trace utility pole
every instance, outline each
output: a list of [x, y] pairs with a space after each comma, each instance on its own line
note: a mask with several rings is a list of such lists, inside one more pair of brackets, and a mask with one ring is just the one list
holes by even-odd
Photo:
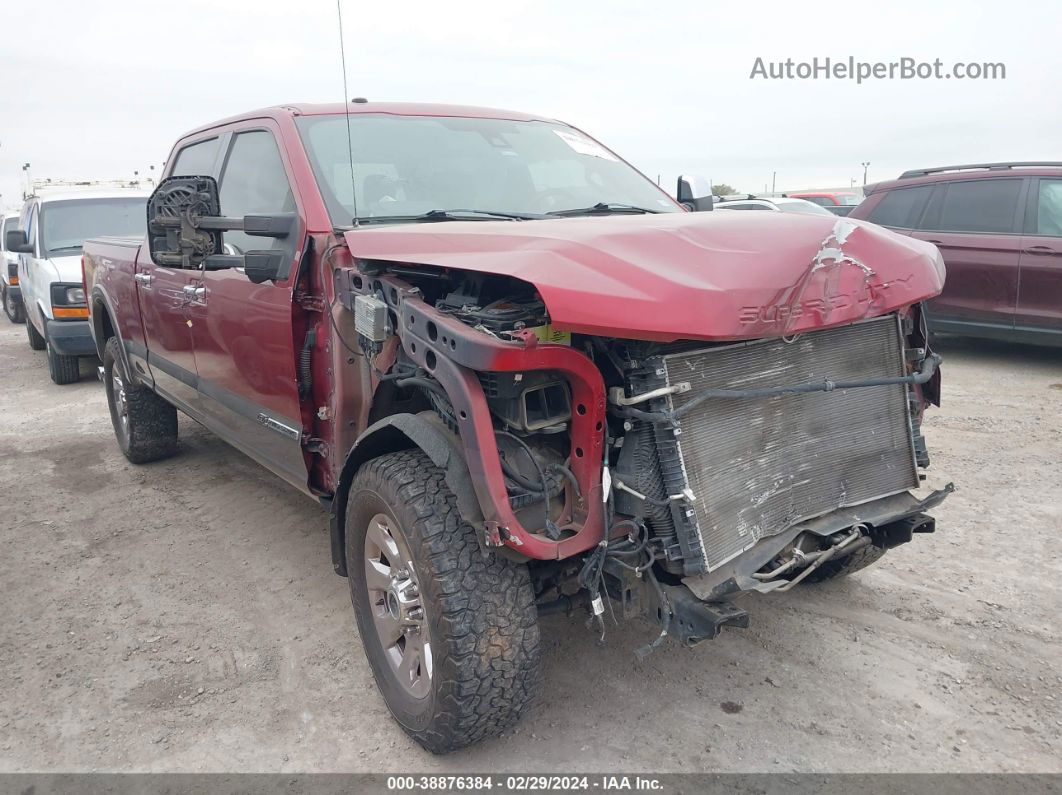
[[776, 191], [776, 171], [772, 172], [771, 192], [773, 195]]
[[864, 170], [863, 177], [863, 185], [865, 186], [867, 183], [867, 170], [871, 162], [868, 161], [864, 162], [860, 162]]

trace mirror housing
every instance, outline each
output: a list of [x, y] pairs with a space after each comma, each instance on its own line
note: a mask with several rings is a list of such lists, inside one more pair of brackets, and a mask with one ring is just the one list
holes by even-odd
[[26, 253], [30, 254], [34, 253], [34, 247], [32, 242], [28, 241], [25, 231], [20, 229], [13, 229], [7, 231], [4, 242], [4, 248], [13, 253]]
[[705, 178], [685, 175], [678, 178], [676, 193], [677, 201], [691, 212], [710, 211], [714, 209], [714, 197], [712, 193], [710, 184]]
[[247, 279], [256, 285], [279, 278], [288, 259], [287, 252], [280, 250], [257, 250], [247, 252], [242, 255], [215, 255], [207, 257], [204, 261], [205, 270], [221, 270], [233, 268], [242, 268]]

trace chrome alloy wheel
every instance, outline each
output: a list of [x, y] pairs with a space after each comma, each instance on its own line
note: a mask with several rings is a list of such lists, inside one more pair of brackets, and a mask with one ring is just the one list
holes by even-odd
[[364, 563], [367, 590], [375, 628], [386, 656], [401, 687], [414, 698], [423, 698], [430, 693], [433, 662], [427, 621], [411, 558], [404, 540], [392, 529], [393, 519], [383, 514], [377, 514], [369, 521], [364, 546]]
[[124, 434], [128, 437], [129, 425], [129, 420], [128, 403], [123, 381], [116, 363], [112, 370], [112, 391], [115, 408], [120, 425]]

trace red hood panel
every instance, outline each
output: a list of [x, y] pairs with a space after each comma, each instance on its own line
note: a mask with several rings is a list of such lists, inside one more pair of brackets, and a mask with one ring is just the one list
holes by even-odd
[[939, 294], [944, 283], [944, 266], [934, 246], [867, 223], [841, 217], [726, 210], [716, 212], [574, 218], [534, 221], [459, 221], [358, 228], [345, 233], [345, 239], [356, 258], [413, 263], [511, 276], [533, 284], [543, 297], [554, 325], [562, 330], [607, 336], [668, 341], [678, 339], [732, 340], [784, 335], [879, 315]]

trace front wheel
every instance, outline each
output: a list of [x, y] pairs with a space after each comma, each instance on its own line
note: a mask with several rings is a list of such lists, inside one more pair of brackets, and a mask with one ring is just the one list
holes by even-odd
[[430, 752], [445, 753], [499, 733], [516, 722], [532, 701], [539, 681], [539, 629], [528, 567], [482, 550], [473, 527], [462, 518], [441, 469], [417, 449], [384, 455], [363, 465], [351, 485], [345, 516], [347, 572], [361, 640], [376, 681], [392, 715], [407, 733]]
[[15, 300], [11, 293], [10, 289], [4, 288], [3, 295], [4, 312], [12, 323], [18, 324], [26, 322], [25, 311], [21, 302]]
[[172, 455], [177, 449], [178, 422], [176, 409], [156, 394], [142, 386], [127, 383], [119, 358], [119, 340], [112, 336], [105, 345], [103, 362], [104, 370], [104, 382], [113, 425], [119, 446], [128, 460], [137, 464], [147, 463]]
[[57, 353], [50, 341], [46, 341], [47, 358], [51, 380], [58, 385], [64, 385], [76, 382], [80, 379], [80, 364], [78, 356], [68, 355]]

